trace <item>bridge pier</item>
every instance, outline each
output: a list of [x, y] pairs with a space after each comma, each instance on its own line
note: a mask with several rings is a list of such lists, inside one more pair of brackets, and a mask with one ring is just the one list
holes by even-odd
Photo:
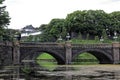
[[65, 59], [66, 62], [64, 63], [68, 64], [66, 65], [71, 64], [72, 58], [72, 47], [71, 42], [67, 41], [65, 44], [66, 51], [65, 55], [66, 53], [66, 61]]
[[19, 41], [17, 41], [13, 43], [13, 65], [14, 69], [13, 74], [13, 80], [19, 79], [20, 77], [20, 45]]
[[112, 44], [113, 48], [113, 63], [115, 64], [119, 64], [120, 62], [120, 43], [119, 42], [115, 42]]
[[14, 45], [13, 48], [13, 64], [20, 64], [20, 46], [19, 42], [14, 42], [13, 45]]

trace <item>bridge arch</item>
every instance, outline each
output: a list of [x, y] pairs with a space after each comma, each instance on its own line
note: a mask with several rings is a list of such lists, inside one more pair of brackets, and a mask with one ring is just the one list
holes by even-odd
[[85, 52], [87, 52], [91, 54], [97, 58], [99, 60], [100, 64], [107, 64], [105, 63], [112, 64], [113, 63], [113, 59], [111, 55], [108, 53], [102, 50], [96, 49], [84, 49], [86, 50], [77, 51], [77, 53], [75, 52], [76, 53], [73, 52], [72, 62], [73, 61], [74, 61], [76, 56], [77, 56]]
[[[40, 54], [47, 53], [56, 59], [57, 63], [60, 64], [65, 64], [65, 60], [63, 56], [58, 52], [54, 50], [52, 50], [46, 49], [48, 50], [44, 49], [40, 50], [41, 49], [32, 49], [34, 50], [30, 50], [26, 52], [28, 54], [21, 58], [23, 59], [27, 57], [28, 55], [31, 60], [35, 60]], [[21, 54], [21, 56], [22, 56], [22, 55]]]

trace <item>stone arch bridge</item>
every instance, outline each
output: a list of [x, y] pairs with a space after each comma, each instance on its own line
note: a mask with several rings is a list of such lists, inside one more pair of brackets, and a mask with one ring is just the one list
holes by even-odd
[[71, 64], [71, 63], [75, 58], [75, 57], [84, 52], [88, 52], [95, 56], [100, 62], [100, 63], [113, 64], [119, 64], [120, 62], [120, 43], [115, 42], [111, 44], [107, 44], [103, 43], [99, 44], [72, 44], [71, 42], [59, 43], [46, 43], [30, 42], [0, 42], [0, 65], [8, 65], [19, 64], [26, 58], [33, 60], [34, 59], [41, 53], [39, 52], [46, 52], [53, 56], [56, 60], [57, 60], [58, 64]]

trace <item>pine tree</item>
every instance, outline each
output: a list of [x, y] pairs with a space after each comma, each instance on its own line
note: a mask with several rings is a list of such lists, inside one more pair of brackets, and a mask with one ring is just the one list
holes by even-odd
[[0, 0], [0, 36], [6, 35], [5, 34], [5, 30], [6, 32], [5, 28], [9, 25], [10, 21], [10, 19], [9, 15], [7, 11], [5, 11], [6, 7], [7, 6], [3, 6], [3, 4], [4, 0]]

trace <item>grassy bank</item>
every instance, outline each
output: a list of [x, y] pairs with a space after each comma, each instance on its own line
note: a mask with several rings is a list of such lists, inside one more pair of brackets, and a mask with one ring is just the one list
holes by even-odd
[[114, 41], [110, 40], [106, 40], [102, 41], [98, 40], [84, 40], [76, 39], [72, 39], [71, 42], [77, 44], [93, 44], [106, 43], [110, 43], [110, 44]]
[[[56, 59], [47, 53], [42, 53], [44, 54], [40, 54], [37, 58], [36, 63], [39, 64], [39, 65], [47, 68], [52, 67], [56, 67], [57, 66], [57, 62]], [[89, 53], [83, 53], [79, 55], [78, 55], [75, 59], [72, 64], [74, 65], [75, 63], [75, 65], [88, 64], [97, 64], [100, 62], [96, 59], [97, 58]], [[79, 60], [84, 60], [82, 61], [77, 61]], [[94, 61], [89, 61], [89, 60], [93, 60]], [[52, 61], [51, 62], [51, 60], [52, 60]]]

